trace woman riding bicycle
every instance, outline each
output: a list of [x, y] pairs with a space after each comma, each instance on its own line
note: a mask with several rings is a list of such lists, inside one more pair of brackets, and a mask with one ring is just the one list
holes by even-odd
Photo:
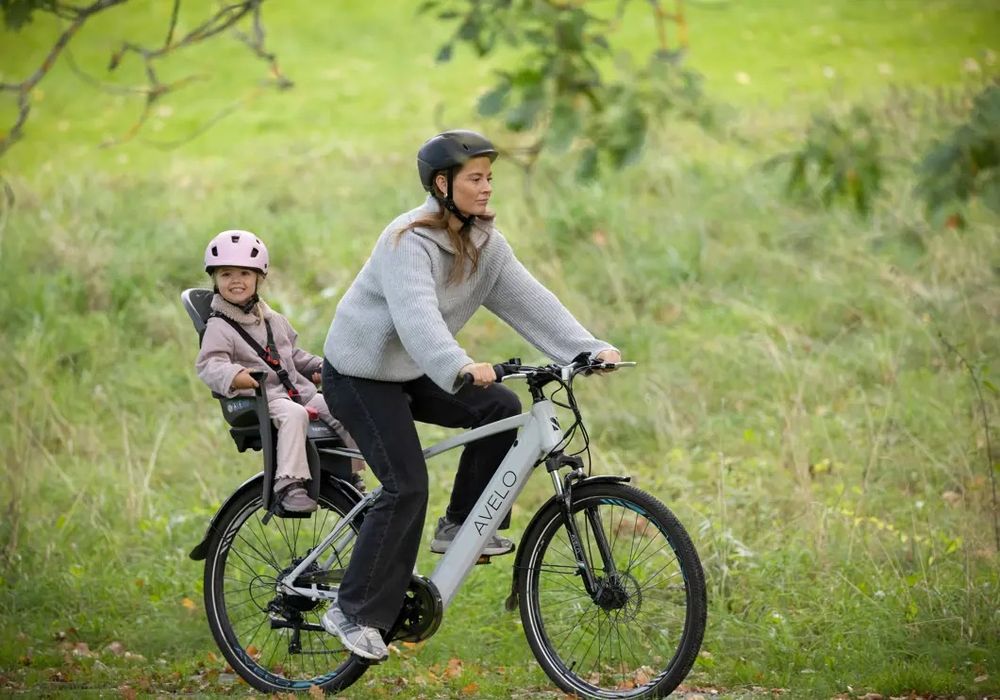
[[[480, 306], [485, 306], [545, 354], [562, 363], [586, 351], [607, 362], [621, 361], [620, 352], [607, 343], [594, 338], [544, 286], [524, 268], [494, 224], [494, 213], [487, 208], [492, 191], [491, 165], [498, 154], [491, 141], [472, 131], [458, 130], [441, 133], [424, 143], [416, 156], [421, 185], [430, 194], [424, 204], [395, 218], [380, 235], [369, 258], [339, 304], [324, 346], [323, 389], [332, 414], [348, 428], [384, 490], [366, 515], [336, 600], [323, 617], [323, 626], [355, 654], [375, 661], [388, 656], [380, 631], [388, 630], [398, 615], [416, 561], [428, 500], [428, 474], [414, 421], [471, 429], [520, 413], [518, 396], [498, 384], [491, 364], [473, 361], [454, 337]], [[463, 451], [446, 515], [440, 519], [430, 548], [443, 554], [514, 441], [515, 430], [474, 442]], [[494, 535], [483, 554], [498, 555], [513, 551], [512, 541]]]

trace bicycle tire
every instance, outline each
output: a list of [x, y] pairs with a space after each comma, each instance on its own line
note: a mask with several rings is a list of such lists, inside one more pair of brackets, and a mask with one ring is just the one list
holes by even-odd
[[[210, 628], [217, 644], [233, 670], [255, 689], [270, 693], [307, 690], [313, 685], [329, 692], [341, 690], [352, 684], [367, 670], [369, 663], [345, 650], [339, 640], [322, 630], [320, 619], [328, 604], [299, 596], [277, 595], [275, 584], [281, 572], [290, 570], [295, 560], [300, 561], [357, 503], [331, 483], [325, 481], [321, 486], [318, 509], [307, 519], [286, 519], [275, 517], [264, 525], [261, 489], [251, 489], [229, 503], [218, 519], [205, 562], [204, 583], [204, 602]], [[299, 630], [300, 650], [296, 653], [291, 645], [295, 631], [289, 628], [273, 628], [271, 618], [289, 622], [298, 613], [301, 622], [319, 627], [311, 631]], [[346, 568], [353, 545], [353, 541], [335, 564], [335, 568]]]
[[[581, 541], [606, 597], [588, 595], [570, 546], [564, 517], [558, 501], [549, 502], [524, 537], [525, 560], [518, 579], [519, 607], [524, 630], [533, 653], [548, 677], [567, 694], [590, 698], [660, 698], [672, 692], [688, 674], [698, 654], [705, 631], [707, 605], [704, 575], [698, 555], [686, 531], [670, 510], [653, 496], [625, 484], [599, 483], [573, 488], [571, 508]], [[586, 510], [597, 512], [619, 577], [607, 576]]]

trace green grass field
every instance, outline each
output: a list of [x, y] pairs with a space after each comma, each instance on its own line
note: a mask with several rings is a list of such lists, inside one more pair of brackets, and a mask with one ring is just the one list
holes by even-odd
[[[1000, 697], [1000, 574], [985, 431], [971, 377], [943, 337], [995, 386], [1000, 310], [1000, 219], [979, 201], [968, 206], [964, 230], [931, 224], [914, 192], [913, 162], [962, 115], [968, 96], [998, 71], [1000, 10], [983, 1], [689, 2], [690, 65], [704, 74], [709, 98], [728, 118], [717, 134], [670, 121], [651, 134], [641, 163], [582, 185], [560, 159], [543, 158], [531, 180], [503, 160], [497, 164], [494, 201], [501, 227], [527, 265], [597, 334], [617, 343], [641, 368], [588, 382], [579, 392], [594, 444], [594, 471], [627, 474], [666, 503], [686, 525], [702, 557], [709, 586], [709, 625], [701, 655], [685, 685], [690, 693], [734, 698], [895, 696]], [[206, 283], [198, 267], [206, 240], [223, 228], [246, 227], [265, 237], [274, 262], [265, 297], [294, 322], [305, 347], [319, 351], [335, 306], [387, 220], [421, 200], [412, 157], [422, 140], [442, 127], [465, 125], [492, 131], [473, 109], [497, 65], [460, 51], [448, 65], [433, 62], [449, 28], [402, 3], [265, 3], [269, 47], [297, 86], [285, 92], [257, 88], [267, 72], [239, 43], [226, 37], [164, 63], [163, 78], [204, 77], [165, 99], [135, 140], [115, 146], [141, 112], [141, 98], [100, 91], [60, 61], [39, 87], [24, 139], [0, 160], [17, 204], [0, 211], [0, 351], [8, 374], [0, 392], [3, 485], [0, 489], [0, 695], [87, 697], [252, 694], [224, 664], [204, 621], [201, 566], [186, 558], [224, 497], [259, 468], [259, 455], [236, 453], [216, 404], [192, 371], [197, 339], [178, 302], [181, 289]], [[504, 612], [510, 562], [476, 568], [432, 640], [404, 647], [341, 695], [348, 698], [561, 697], [530, 655], [517, 614]], [[766, 159], [798, 143], [813, 111], [869, 106], [885, 131], [886, 189], [869, 218], [784, 197], [784, 172], [761, 168]], [[122, 37], [160, 42], [171, 3], [133, 2], [88, 24], [69, 46], [78, 69], [122, 86], [142, 80], [138, 64], [128, 62], [110, 79], [103, 68]], [[0, 82], [19, 80], [39, 63], [58, 29], [42, 17], [22, 33], [0, 32]], [[543, 359], [503, 323], [481, 312], [459, 337], [477, 360]], [[653, 41], [644, 3], [632, 3], [619, 38], [637, 52]], [[550, 492], [547, 479], [537, 477], [513, 512], [514, 539]], [[455, 458], [432, 462], [430, 523], [445, 505]], [[984, 386], [995, 459], [997, 393]], [[15, 105], [2, 95], [0, 124], [10, 125]], [[238, 102], [236, 110], [193, 139], [193, 132]], [[189, 28], [205, 9], [192, 2], [181, 19]], [[428, 574], [436, 560], [422, 550], [417, 568]], [[428, 440], [448, 432], [422, 426]]]

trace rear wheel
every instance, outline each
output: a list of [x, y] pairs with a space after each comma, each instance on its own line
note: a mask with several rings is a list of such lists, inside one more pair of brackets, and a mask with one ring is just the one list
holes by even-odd
[[576, 562], [562, 510], [556, 502], [549, 504], [524, 539], [524, 568], [518, 580], [521, 620], [533, 653], [547, 675], [565, 692], [591, 698], [657, 698], [671, 693], [692, 668], [701, 644], [706, 622], [706, 596], [703, 570], [690, 538], [676, 517], [655, 497], [623, 484], [599, 483], [573, 488], [571, 510], [584, 551], [594, 574], [598, 589], [588, 594]]
[[[206, 560], [204, 582], [206, 614], [215, 640], [231, 667], [252, 686], [267, 693], [303, 690], [315, 685], [332, 692], [348, 687], [368, 669], [368, 663], [347, 651], [336, 637], [327, 633], [319, 622], [328, 605], [325, 601], [277, 592], [276, 582], [291, 570], [339, 524], [357, 501], [329, 482], [322, 483], [318, 510], [308, 518], [271, 518], [265, 525], [261, 489], [250, 489], [229, 503], [218, 519]], [[354, 537], [343, 551], [325, 550], [319, 561], [335, 556], [329, 571], [320, 571], [316, 563], [299, 578], [299, 585], [315, 584], [320, 591], [335, 588], [353, 550]], [[360, 517], [351, 524], [354, 529], [360, 526]]]

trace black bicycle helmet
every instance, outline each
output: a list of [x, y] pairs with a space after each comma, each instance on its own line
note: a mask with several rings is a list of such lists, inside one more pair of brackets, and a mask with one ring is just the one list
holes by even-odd
[[[487, 156], [492, 162], [499, 155], [492, 142], [479, 133], [468, 130], [453, 130], [441, 133], [425, 142], [418, 152], [417, 159], [418, 171], [421, 183], [426, 191], [434, 194], [433, 179], [438, 172], [449, 171], [454, 167], [463, 165], [473, 157]], [[449, 200], [451, 193], [447, 192]]]

